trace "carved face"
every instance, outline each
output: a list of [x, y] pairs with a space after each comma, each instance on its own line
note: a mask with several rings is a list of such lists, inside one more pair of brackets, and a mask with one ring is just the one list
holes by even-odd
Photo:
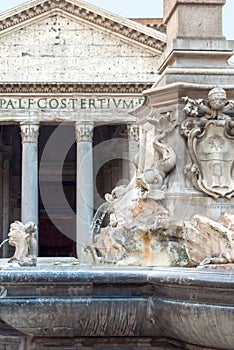
[[9, 239], [9, 243], [10, 245], [15, 246], [22, 240], [22, 232], [14, 229], [10, 231], [8, 235]]
[[13, 227], [12, 226], [8, 234], [9, 240], [9, 244], [13, 246], [18, 246], [22, 244], [24, 244], [29, 236], [29, 234], [27, 234], [23, 231], [19, 230], [17, 226], [16, 228]]
[[215, 110], [222, 110], [226, 103], [226, 99], [222, 98], [219, 98], [215, 99], [209, 100], [209, 103], [212, 109]]
[[225, 105], [227, 101], [226, 92], [221, 88], [213, 88], [208, 95], [209, 104], [213, 110], [222, 110]]
[[8, 234], [9, 240], [9, 244], [15, 247], [14, 260], [19, 261], [20, 261], [27, 256], [28, 252], [28, 248], [27, 239], [28, 235], [26, 233], [16, 229], [17, 230], [12, 229]]
[[14, 230], [23, 231], [24, 231], [24, 226], [21, 222], [16, 220], [17, 221], [13, 221], [15, 222], [11, 223], [10, 227], [10, 231]]

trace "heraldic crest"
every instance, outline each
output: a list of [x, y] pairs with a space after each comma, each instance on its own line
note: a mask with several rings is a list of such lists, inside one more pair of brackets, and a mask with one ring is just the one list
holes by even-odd
[[227, 100], [226, 93], [221, 87], [216, 87], [208, 93], [208, 100], [199, 99], [195, 100], [185, 97], [182, 98], [186, 104], [183, 110], [188, 117], [181, 123], [181, 134], [187, 139], [187, 143], [192, 162], [185, 167], [185, 172], [192, 182], [195, 188], [215, 198], [223, 197], [228, 199], [234, 196], [234, 119], [225, 113], [234, 109], [234, 101]]

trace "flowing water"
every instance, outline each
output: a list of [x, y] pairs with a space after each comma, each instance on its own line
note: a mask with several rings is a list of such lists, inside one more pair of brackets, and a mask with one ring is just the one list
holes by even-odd
[[5, 243], [9, 241], [9, 239], [5, 239], [5, 240], [1, 242], [0, 247], [1, 248]]
[[107, 202], [105, 202], [101, 204], [97, 210], [93, 218], [92, 222], [90, 226], [90, 237], [92, 237], [92, 241], [94, 241], [94, 237], [98, 234], [99, 234], [101, 227], [102, 224], [106, 214], [108, 211], [108, 206], [109, 206]]

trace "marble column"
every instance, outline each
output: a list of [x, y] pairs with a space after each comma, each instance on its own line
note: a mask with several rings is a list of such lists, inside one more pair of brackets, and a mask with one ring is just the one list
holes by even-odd
[[[22, 147], [22, 178], [21, 201], [21, 221], [24, 223], [31, 221], [35, 223], [38, 228], [38, 146], [39, 124], [36, 122], [26, 122], [20, 124], [21, 129]], [[38, 230], [36, 235], [38, 239]]]
[[148, 130], [143, 127], [145, 126], [142, 126], [140, 132], [140, 139], [139, 156], [138, 163], [137, 176], [141, 176], [143, 174], [144, 170], [146, 154], [146, 150], [147, 134]]
[[76, 218], [76, 235], [77, 255], [81, 263], [82, 261], [82, 248], [87, 245], [89, 245], [92, 239], [90, 229], [93, 217], [93, 152], [92, 148], [93, 134], [93, 123], [83, 123], [77, 122], [76, 125], [77, 156], [77, 185]]
[[124, 185], [128, 184], [130, 176], [130, 171], [129, 173], [130, 168], [129, 163], [129, 156], [128, 137], [128, 131], [126, 126], [126, 129], [119, 134], [119, 138], [121, 139], [119, 144], [122, 155], [121, 157], [122, 159], [122, 163], [116, 170], [112, 168], [112, 173], [115, 173], [117, 177], [115, 182], [111, 182], [113, 183], [112, 189], [117, 185], [121, 184]]
[[138, 153], [139, 151], [139, 126], [135, 124], [130, 124], [132, 125], [128, 125], [128, 132], [129, 150], [129, 168], [130, 180], [135, 173], [134, 158]]

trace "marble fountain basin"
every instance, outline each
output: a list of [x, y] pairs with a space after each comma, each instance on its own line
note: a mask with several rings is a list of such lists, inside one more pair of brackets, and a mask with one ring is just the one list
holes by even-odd
[[147, 337], [173, 339], [186, 344], [192, 344], [201, 348], [208, 347], [214, 349], [234, 349], [234, 270], [222, 270], [175, 268], [131, 267], [93, 267], [76, 265], [73, 260], [57, 258], [57, 261], [46, 261], [42, 259], [36, 267], [22, 267], [9, 265], [3, 258], [0, 262], [0, 318], [10, 326], [29, 336], [38, 337], [119, 336]]

